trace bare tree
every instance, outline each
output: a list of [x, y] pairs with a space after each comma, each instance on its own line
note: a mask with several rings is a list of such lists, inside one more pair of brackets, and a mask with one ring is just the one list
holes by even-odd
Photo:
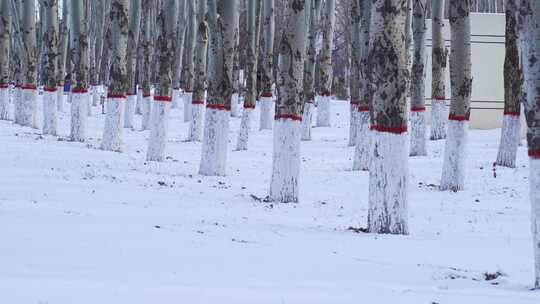
[[198, 0], [197, 15], [197, 24], [195, 54], [194, 61], [195, 61], [194, 74], [194, 90], [191, 103], [192, 117], [190, 121], [190, 128], [188, 138], [189, 141], [201, 141], [203, 128], [203, 120], [205, 100], [205, 86], [206, 76], [208, 36], [208, 25], [206, 21], [206, 13], [207, 9], [206, 0]]
[[260, 72], [261, 76], [262, 92], [259, 100], [260, 108], [260, 121], [259, 130], [268, 130], [272, 129], [272, 116], [274, 103], [272, 86], [274, 81], [272, 73], [274, 68], [274, 39], [275, 23], [274, 0], [263, 0], [263, 27], [262, 44], [261, 51], [262, 63], [260, 66], [261, 70]]
[[274, 201], [281, 203], [295, 203], [299, 201], [298, 192], [299, 188], [300, 156], [300, 140], [302, 113], [304, 100], [303, 92], [304, 59], [306, 51], [306, 41], [308, 25], [306, 16], [309, 12], [311, 1], [302, 1], [290, 0], [286, 2], [285, 23], [281, 36], [279, 51], [280, 60], [279, 65], [279, 74], [278, 95], [275, 117], [272, 174], [270, 189], [270, 198]]
[[414, 50], [411, 80], [411, 115], [410, 119], [411, 123], [410, 142], [410, 156], [427, 156], [426, 143], [425, 99], [425, 57], [426, 11], [426, 0], [413, 0], [412, 9], [413, 7], [412, 24], [413, 30]]
[[332, 86], [333, 75], [332, 66], [332, 55], [334, 34], [335, 16], [335, 0], [325, 0], [325, 23], [322, 31], [323, 35], [322, 47], [320, 61], [321, 67], [320, 71], [321, 91], [319, 92], [319, 100], [316, 101], [317, 107], [317, 116], [316, 125], [319, 127], [329, 127], [331, 123], [331, 114], [330, 101]]
[[465, 171], [466, 147], [468, 124], [470, 113], [470, 103], [472, 87], [471, 64], [470, 23], [470, 0], [454, 0], [450, 2], [449, 16], [451, 31], [450, 76], [452, 93], [445, 150], [442, 175], [440, 189], [446, 190], [458, 191], [464, 189]]
[[261, 0], [253, 0], [251, 1], [247, 1], [247, 31], [248, 41], [246, 51], [246, 61], [247, 73], [246, 90], [239, 134], [237, 144], [237, 150], [248, 150], [248, 145], [249, 133], [251, 128], [253, 113], [256, 105], [257, 93], [257, 83], [259, 39]]
[[125, 111], [124, 128], [133, 128], [133, 121], [135, 112], [137, 96], [136, 83], [136, 68], [135, 68], [137, 52], [137, 43], [139, 39], [139, 34], [141, 14], [140, 12], [141, 8], [141, 0], [131, 0], [129, 10], [129, 26], [127, 46], [127, 58], [126, 62], [127, 68], [128, 86], [127, 97], [125, 107]]
[[9, 120], [10, 116], [9, 109], [10, 100], [9, 91], [9, 81], [10, 51], [11, 47], [10, 43], [11, 23], [11, 0], [0, 0], [0, 53], [3, 54], [0, 58], [0, 120]]
[[237, 1], [233, 0], [226, 1], [208, 0], [208, 18], [210, 37], [209, 43], [208, 82], [208, 96], [203, 139], [202, 155], [199, 170], [199, 174], [210, 176], [225, 176], [226, 166], [230, 112], [230, 98], [232, 94], [232, 63], [234, 54], [235, 36], [235, 26], [238, 22]]
[[177, 19], [177, 10], [178, 0], [163, 0], [157, 22], [159, 30], [159, 36], [157, 40], [157, 48], [159, 63], [159, 68], [158, 81], [154, 98], [155, 103], [152, 109], [151, 131], [148, 145], [147, 156], [147, 160], [152, 161], [163, 161], [165, 157], [165, 153], [168, 129], [168, 114], [172, 97], [172, 66], [174, 55], [175, 27]]
[[443, 37], [444, 17], [444, 0], [433, 0], [432, 5], [432, 84], [431, 117], [431, 131], [430, 140], [437, 140], [446, 138], [446, 124], [447, 120], [446, 115], [446, 104], [445, 89], [446, 73], [447, 51], [445, 45], [445, 41]]
[[519, 35], [523, 61], [524, 89], [526, 93], [526, 100], [524, 104], [524, 108], [527, 125], [527, 136], [530, 171], [529, 185], [530, 189], [531, 215], [533, 243], [533, 250], [535, 265], [535, 289], [540, 289], [540, 94], [540, 61], [537, 60], [540, 56], [540, 26], [540, 2], [532, 0], [517, 0], [519, 4], [518, 13]]
[[407, 0], [377, 0], [373, 2], [369, 58], [370, 76], [373, 88], [373, 110], [372, 114], [373, 148], [370, 167], [368, 228], [369, 232], [378, 233], [408, 234], [407, 198], [408, 178], [407, 132], [407, 93], [409, 73], [407, 62], [406, 38], [404, 26], [407, 12], [406, 7]]
[[522, 98], [522, 72], [520, 66], [520, 61], [518, 45], [518, 38], [516, 22], [516, 2], [513, 0], [506, 3], [506, 23], [505, 46], [506, 51], [504, 67], [504, 78], [505, 98], [503, 122], [499, 147], [496, 163], [498, 165], [514, 168], [516, 159], [518, 145], [521, 137], [520, 132], [521, 127], [520, 122], [520, 113], [521, 109], [520, 102]]
[[57, 101], [58, 95], [57, 90], [58, 36], [59, 31], [58, 24], [58, 0], [43, 0], [41, 3], [44, 9], [45, 16], [42, 16], [45, 27], [44, 31], [43, 42], [45, 45], [45, 53], [44, 78], [43, 80], [45, 84], [43, 102], [43, 133], [46, 134], [57, 135]]
[[127, 47], [129, 31], [129, 21], [128, 17], [129, 5], [129, 0], [112, 0], [110, 16], [111, 18], [111, 38], [112, 44], [111, 49], [112, 57], [111, 55], [110, 83], [108, 87], [108, 91], [106, 105], [106, 115], [101, 147], [104, 150], [121, 152], [123, 147], [124, 108], [129, 85], [129, 80], [127, 70]]

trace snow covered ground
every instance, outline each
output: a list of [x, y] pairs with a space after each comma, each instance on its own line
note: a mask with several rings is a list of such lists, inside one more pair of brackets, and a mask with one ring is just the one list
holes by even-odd
[[228, 176], [224, 177], [205, 177], [197, 175], [202, 144], [185, 142], [188, 130], [181, 111], [176, 109], [171, 112], [168, 158], [164, 163], [146, 163], [145, 158], [148, 132], [125, 130], [125, 153], [104, 152], [98, 149], [105, 115], [95, 114], [89, 120], [90, 141], [83, 144], [66, 141], [70, 118], [63, 113], [59, 122], [61, 138], [40, 135], [39, 130], [21, 127], [0, 120], [0, 303], [324, 303], [475, 303], [540, 303], [540, 292], [532, 291], [533, 267], [528, 194], [528, 167], [525, 147], [520, 147], [517, 169], [493, 168], [500, 130], [470, 131], [467, 189], [459, 193], [437, 191], [441, 172], [444, 141], [429, 142], [429, 157], [410, 158], [409, 236], [378, 235], [352, 232], [347, 227], [366, 227], [368, 173], [351, 171], [353, 148], [347, 147], [348, 104], [336, 101], [333, 105], [333, 127], [313, 129], [313, 142], [302, 142], [301, 204], [277, 205], [258, 201], [251, 196], [262, 197], [267, 195], [270, 180], [272, 138], [271, 131], [252, 131], [249, 152], [234, 152], [240, 119], [232, 118], [229, 139]]

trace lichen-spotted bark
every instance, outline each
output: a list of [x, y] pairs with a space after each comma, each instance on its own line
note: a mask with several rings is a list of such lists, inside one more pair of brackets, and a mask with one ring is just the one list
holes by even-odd
[[305, 11], [310, 9], [311, 1], [295, 0], [288, 0], [285, 15], [285, 22], [279, 48], [280, 55], [278, 92], [275, 118], [272, 175], [270, 187], [270, 198], [276, 202], [285, 203], [296, 203], [299, 199], [298, 195], [300, 163], [300, 131], [304, 98], [303, 91], [304, 60], [306, 49], [307, 23]]
[[414, 49], [412, 70], [411, 75], [411, 129], [410, 156], [419, 156], [427, 154], [425, 139], [426, 134], [425, 111], [425, 58], [425, 41], [426, 25], [425, 21], [426, 13], [426, 0], [413, 0], [412, 6], [413, 10], [412, 20]]
[[408, 234], [407, 203], [408, 174], [406, 137], [407, 125], [407, 114], [406, 101], [409, 75], [406, 46], [405, 23], [407, 11], [407, 0], [377, 0], [373, 2], [372, 12], [371, 33], [369, 45], [369, 66], [373, 100], [372, 113], [373, 147], [370, 168], [368, 228], [369, 232], [378, 233]]
[[521, 108], [520, 103], [522, 96], [522, 76], [521, 65], [518, 46], [518, 36], [516, 14], [516, 5], [515, 1], [507, 1], [506, 6], [505, 54], [504, 71], [504, 83], [505, 95], [503, 125], [501, 131], [501, 138], [496, 163], [497, 165], [511, 167], [515, 167], [516, 154], [520, 139], [520, 114]]
[[182, 76], [185, 80], [185, 84], [184, 89], [188, 92], [193, 91], [194, 77], [194, 53], [195, 49], [197, 24], [196, 19], [196, 0], [189, 0], [186, 5], [187, 11], [187, 30], [185, 38], [186, 40], [184, 54], [186, 58], [184, 68], [183, 66]]
[[445, 190], [458, 191], [464, 189], [465, 175], [465, 169], [466, 149], [468, 122], [470, 114], [470, 102], [472, 90], [470, 29], [470, 0], [455, 0], [450, 2], [449, 16], [451, 35], [450, 70], [451, 92], [451, 99], [450, 112], [448, 118], [449, 122], [448, 127], [440, 189]]
[[262, 77], [261, 81], [262, 83], [262, 95], [272, 97], [272, 89], [273, 79], [272, 74], [274, 62], [273, 63], [274, 53], [273, 55], [274, 47], [275, 16], [274, 9], [274, 0], [263, 0], [263, 35], [262, 39], [263, 43], [261, 50], [262, 50], [262, 64], [260, 65], [261, 71], [260, 73]]
[[361, 6], [361, 0], [351, 0], [350, 15], [352, 41], [351, 42], [351, 61], [350, 84], [350, 121], [349, 142], [349, 146], [354, 146], [356, 143], [358, 130], [357, 123], [357, 109], [360, 98], [360, 87], [361, 49], [361, 13], [362, 15]]
[[335, 17], [335, 0], [326, 0], [324, 7], [324, 25], [322, 31], [322, 48], [320, 54], [320, 73], [319, 77], [320, 85], [320, 90], [318, 93], [319, 96], [317, 104], [317, 115], [316, 124], [320, 127], [329, 127], [331, 124], [331, 112], [330, 97], [332, 89], [333, 72], [332, 67], [332, 56], [334, 35]]
[[44, 10], [44, 24], [45, 28], [43, 38], [43, 42], [45, 45], [45, 60], [43, 76], [44, 76], [45, 90], [43, 101], [43, 133], [46, 134], [56, 135], [57, 131], [57, 118], [56, 114], [57, 108], [56, 104], [57, 100], [57, 84], [58, 30], [58, 0], [44, 0], [42, 3]]
[[447, 51], [445, 45], [445, 41], [443, 37], [444, 19], [444, 0], [433, 0], [432, 3], [432, 85], [432, 97], [431, 128], [430, 139], [433, 140], [444, 139], [446, 136], [446, 125], [447, 117], [445, 117], [446, 109], [446, 95], [445, 91], [446, 73]]

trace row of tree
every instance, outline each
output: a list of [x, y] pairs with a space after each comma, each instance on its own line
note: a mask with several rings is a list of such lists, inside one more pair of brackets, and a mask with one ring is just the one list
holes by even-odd
[[[55, 0], [17, 0], [0, 0], [0, 119], [9, 119], [9, 83], [14, 82], [15, 124], [37, 127], [37, 84], [44, 85], [43, 112], [43, 133], [57, 135], [57, 112], [64, 106], [62, 87], [66, 78], [70, 83], [71, 118], [70, 139], [85, 142], [87, 135], [86, 120], [104, 87], [107, 91], [105, 124], [101, 144], [103, 150], [122, 151], [124, 128], [133, 128], [134, 114], [142, 114], [142, 130], [150, 129], [147, 160], [163, 161], [165, 157], [169, 110], [180, 103], [179, 97], [183, 96], [185, 120], [190, 121], [189, 140], [203, 142], [199, 173], [203, 175], [225, 175], [230, 117], [236, 113], [240, 92], [244, 96], [241, 126], [236, 149], [247, 150], [255, 106], [259, 105], [261, 116], [259, 129], [273, 129], [274, 140], [272, 173], [269, 198], [277, 202], [299, 202], [300, 140], [311, 140], [312, 116], [316, 108], [316, 126], [331, 126], [330, 97], [332, 93], [336, 2], [332, 0], [262, 0], [258, 1], [220, 0], [63, 0], [61, 7]], [[348, 21], [351, 107], [350, 145], [355, 145], [354, 170], [370, 170], [368, 231], [378, 233], [407, 234], [408, 156], [426, 155], [425, 94], [424, 90], [425, 24], [428, 15], [432, 16], [432, 122], [430, 139], [446, 139], [444, 159], [440, 189], [458, 191], [464, 188], [466, 144], [472, 85], [470, 35], [470, 12], [475, 8], [505, 8], [507, 20], [505, 75], [505, 115], [498, 164], [514, 167], [518, 141], [520, 101], [524, 100], [528, 129], [529, 155], [531, 159], [531, 195], [536, 265], [536, 286], [540, 288], [540, 103], [540, 63], [540, 4], [532, 0], [497, 1], [441, 0], [380, 0], [344, 0], [350, 9]], [[447, 117], [445, 82], [448, 54], [450, 63], [451, 103]], [[451, 32], [449, 55], [442, 36], [446, 6]]]

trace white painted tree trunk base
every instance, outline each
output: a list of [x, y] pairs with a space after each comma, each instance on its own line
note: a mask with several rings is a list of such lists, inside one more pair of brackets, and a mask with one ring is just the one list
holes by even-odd
[[106, 113], [104, 129], [103, 135], [101, 143], [101, 149], [107, 151], [121, 152], [123, 148], [123, 137], [124, 115], [124, 104], [127, 98], [108, 97], [106, 103]]
[[172, 97], [171, 108], [173, 108], [174, 109], [179, 107], [180, 102], [183, 102], [183, 97], [181, 94], [180, 89], [173, 89], [172, 93]]
[[533, 251], [535, 267], [535, 288], [540, 290], [540, 159], [531, 157], [529, 158], [530, 172], [530, 188], [531, 216], [531, 224], [533, 240]]
[[143, 94], [143, 92], [142, 87], [137, 90], [137, 94], [136, 97], [137, 97], [136, 101], [135, 114], [140, 115], [142, 115]]
[[135, 110], [137, 99], [137, 95], [132, 94], [132, 95], [128, 94], [126, 100], [124, 114], [125, 112], [124, 124], [124, 128], [128, 128], [133, 129], [134, 127], [134, 120]]
[[317, 109], [317, 113], [316, 126], [319, 127], [330, 127], [331, 125], [331, 101], [330, 103], [331, 97], [329, 96], [316, 96]]
[[399, 134], [376, 131], [372, 131], [373, 151], [369, 174], [369, 194], [368, 231], [372, 233], [408, 234], [408, 211], [407, 207], [408, 177], [408, 137], [406, 133]]
[[273, 97], [265, 97], [261, 96], [259, 100], [260, 116], [260, 121], [259, 130], [272, 130], [274, 108], [274, 102]]
[[91, 87], [92, 97], [92, 106], [95, 107], [99, 105], [100, 101], [101, 93], [100, 89], [101, 89], [100, 85], [96, 85]]
[[464, 189], [465, 175], [466, 150], [467, 140], [468, 122], [463, 120], [449, 120], [447, 134], [443, 164], [443, 168], [440, 187], [441, 190], [459, 191]]
[[192, 141], [199, 142], [202, 140], [203, 129], [204, 117], [204, 101], [201, 103], [192, 104], [191, 107], [192, 113], [192, 117], [190, 121], [190, 126], [188, 136], [188, 141]]
[[311, 130], [312, 132], [312, 119], [315, 108], [314, 104], [311, 102], [305, 102], [304, 105], [303, 117], [302, 121], [301, 132], [301, 140], [304, 141], [311, 141], [312, 139]]
[[151, 129], [150, 128], [151, 117], [152, 109], [152, 96], [144, 96], [143, 99], [142, 108], [142, 112], [141, 129], [142, 131]]
[[270, 197], [273, 201], [281, 203], [297, 203], [299, 200], [299, 184], [300, 160], [301, 121], [290, 119], [286, 119], [282, 118], [275, 121], [273, 137], [273, 153], [272, 174], [270, 188]]
[[410, 138], [410, 149], [409, 156], [427, 156], [426, 141], [426, 132], [425, 111], [410, 111], [410, 123], [411, 127]]
[[231, 117], [239, 117], [239, 103], [238, 105], [239, 99], [239, 94], [237, 93], [233, 93], [231, 96], [231, 108], [230, 113], [231, 111]]
[[447, 121], [448, 112], [445, 100], [433, 99], [432, 98], [431, 117], [431, 127], [430, 140], [438, 140], [446, 138]]
[[149, 161], [155, 161], [162, 162], [165, 158], [166, 146], [168, 138], [167, 139], [168, 131], [168, 120], [171, 102], [167, 101], [154, 101], [152, 108], [152, 117], [151, 122], [150, 135], [148, 144], [147, 157], [146, 159]]
[[206, 108], [205, 124], [203, 140], [201, 161], [200, 163], [199, 174], [207, 176], [225, 176], [226, 172], [226, 165], [230, 114], [228, 110]]
[[248, 108], [244, 107], [243, 113], [242, 115], [239, 133], [239, 137], [238, 135], [236, 150], [240, 151], [244, 151], [248, 150], [249, 134], [251, 129], [252, 119], [253, 121], [254, 108]]
[[521, 139], [521, 125], [520, 116], [514, 115], [503, 115], [503, 123], [501, 131], [501, 135], [497, 158], [496, 161], [496, 165], [503, 166], [511, 168], [515, 168], [516, 164], [516, 158], [518, 146]]
[[353, 171], [368, 171], [370, 163], [372, 142], [372, 132], [370, 129], [370, 116], [369, 111], [358, 111], [357, 116], [357, 140], [355, 146], [355, 151], [353, 161]]
[[43, 94], [43, 124], [42, 133], [51, 135], [56, 136], [57, 134], [57, 101], [58, 97], [57, 88], [51, 89], [46, 89]]
[[36, 120], [37, 112], [37, 103], [36, 99], [37, 95], [37, 90], [34, 88], [23, 88], [19, 90], [19, 97], [15, 102], [20, 104], [16, 109], [17, 111], [15, 115], [15, 123], [24, 126], [33, 127], [33, 128], [37, 127], [37, 118]]
[[357, 139], [357, 134], [358, 130], [357, 123], [358, 109], [356, 105], [354, 104], [350, 104], [350, 110], [349, 115], [350, 113], [349, 132], [349, 139], [348, 146], [353, 147], [351, 146], [355, 146]]
[[60, 113], [64, 112], [64, 105], [66, 97], [63, 91], [63, 87], [62, 86], [58, 86], [57, 89], [57, 112], [61, 112]]
[[192, 99], [193, 93], [191, 92], [186, 92], [183, 94], [184, 114], [184, 122], [188, 122], [191, 120], [192, 116]]
[[70, 139], [73, 141], [83, 142], [86, 141], [87, 135], [86, 127], [88, 118], [87, 111], [89, 95], [87, 91], [81, 92], [75, 92], [71, 93], [71, 118]]
[[7, 87], [4, 87], [0, 88], [0, 120], [10, 120], [10, 89]]

